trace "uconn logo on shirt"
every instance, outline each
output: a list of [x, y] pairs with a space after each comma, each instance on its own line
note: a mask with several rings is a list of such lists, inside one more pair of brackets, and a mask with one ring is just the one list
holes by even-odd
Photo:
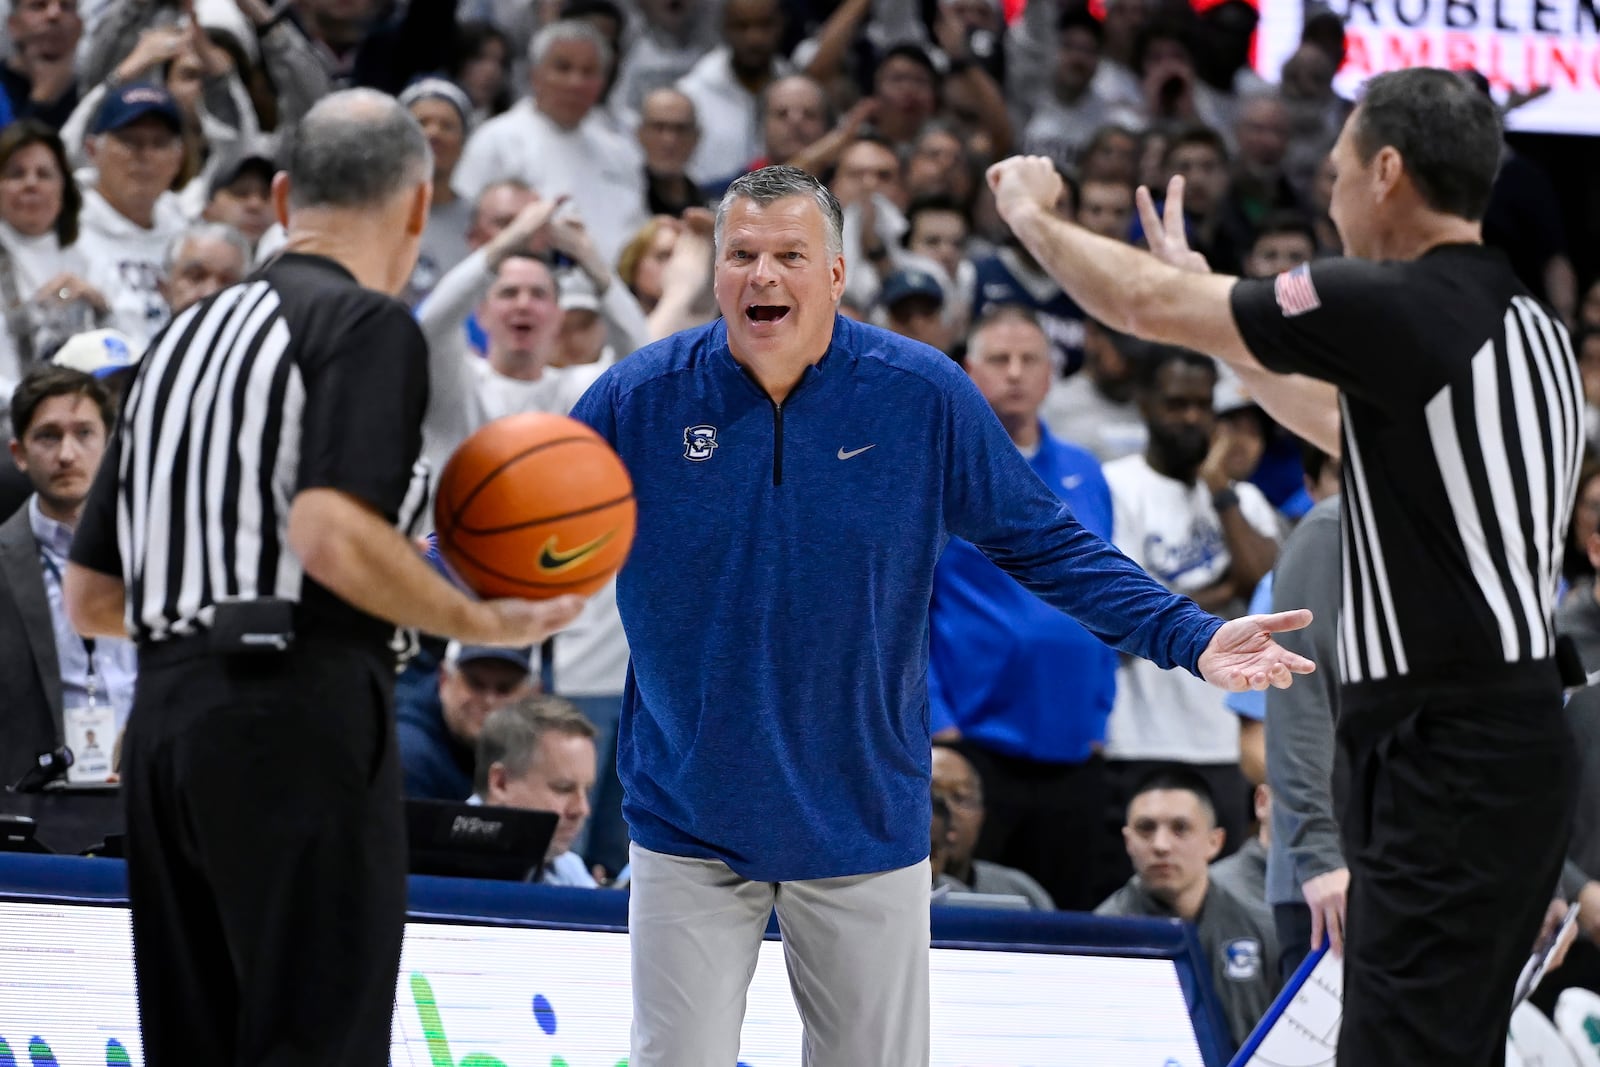
[[702, 424], [686, 428], [684, 432], [685, 458], [695, 462], [710, 460], [717, 445], [715, 427]]

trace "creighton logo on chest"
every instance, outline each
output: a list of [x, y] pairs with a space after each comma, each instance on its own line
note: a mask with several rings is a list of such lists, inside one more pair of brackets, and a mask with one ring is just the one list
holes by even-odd
[[716, 434], [717, 430], [714, 426], [703, 424], [686, 427], [684, 431], [685, 459], [698, 462], [709, 460], [717, 446]]

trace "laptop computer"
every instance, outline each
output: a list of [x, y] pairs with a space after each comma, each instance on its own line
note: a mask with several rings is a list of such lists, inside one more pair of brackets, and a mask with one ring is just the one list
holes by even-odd
[[1033, 905], [1026, 897], [1016, 894], [999, 894], [950, 891], [946, 885], [934, 889], [931, 898], [932, 906], [986, 910], [1025, 911], [1033, 910]]
[[410, 873], [523, 882], [539, 872], [560, 818], [555, 813], [443, 801], [408, 799], [406, 803]]

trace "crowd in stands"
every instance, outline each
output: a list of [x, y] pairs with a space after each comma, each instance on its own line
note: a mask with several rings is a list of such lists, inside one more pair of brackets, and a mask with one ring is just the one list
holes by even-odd
[[[137, 666], [131, 646], [79, 640], [61, 610], [61, 567], [121, 397], [146, 347], [168, 322], [277, 254], [285, 238], [271, 202], [276, 144], [318, 97], [357, 84], [397, 95], [423, 127], [434, 154], [434, 197], [420, 260], [404, 294], [428, 340], [433, 364], [423, 453], [436, 470], [479, 425], [513, 412], [567, 412], [606, 367], [655, 340], [712, 320], [713, 209], [731, 180], [757, 167], [784, 162], [822, 177], [843, 206], [847, 278], [841, 312], [925, 343], [962, 363], [1034, 470], [1083, 520], [1170, 588], [1223, 615], [1312, 604], [1331, 620], [1338, 604], [1338, 464], [1278, 428], [1211, 358], [1122, 335], [1084, 316], [999, 220], [982, 178], [986, 164], [1017, 152], [1050, 156], [1068, 180], [1058, 213], [1114, 240], [1142, 241], [1134, 189], [1185, 177], [1188, 238], [1215, 271], [1267, 278], [1342, 249], [1330, 216], [1329, 148], [1352, 104], [1332, 84], [1345, 56], [1339, 19], [1318, 7], [1275, 84], [1247, 65], [1254, 8], [1226, 0], [1198, 13], [1176, 0], [702, 0], [8, 0], [0, 93], [0, 407], [9, 410], [12, 462], [0, 476], [0, 777], [10, 785], [44, 752], [73, 741], [73, 709], [104, 703], [124, 722]], [[1306, 950], [1324, 905], [1344, 893], [1331, 774], [1336, 659], [1316, 632], [1306, 638], [1322, 673], [1288, 693], [1225, 695], [1186, 673], [1125, 660], [1012, 582], [971, 544], [952, 542], [940, 563], [930, 614], [934, 893], [1020, 898], [1028, 907], [1181, 918], [1195, 924], [1238, 1041]], [[611, 587], [545, 650], [465, 648], [426, 639], [398, 680], [398, 730], [409, 796], [553, 810], [562, 819], [539, 877], [565, 885], [626, 885], [627, 848], [614, 750], [629, 652]], [[1485, 232], [1571, 330], [1586, 390], [1589, 440], [1600, 447], [1600, 278], [1580, 287], [1547, 175], [1509, 149]], [[1600, 690], [1584, 690], [1569, 705], [1585, 761], [1585, 792], [1562, 892], [1585, 905], [1572, 979], [1600, 989]], [[1600, 464], [1585, 474], [1570, 535], [1559, 620], [1592, 673], [1600, 669]]]

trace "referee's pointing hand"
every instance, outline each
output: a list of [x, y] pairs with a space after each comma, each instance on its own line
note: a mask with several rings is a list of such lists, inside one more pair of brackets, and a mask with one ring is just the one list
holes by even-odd
[[1199, 659], [1200, 674], [1211, 684], [1229, 691], [1263, 690], [1269, 687], [1286, 688], [1291, 685], [1295, 674], [1310, 674], [1316, 669], [1311, 660], [1283, 648], [1271, 638], [1273, 633], [1302, 629], [1312, 621], [1312, 613], [1307, 608], [1272, 614], [1250, 615], [1227, 622], [1216, 632]]

